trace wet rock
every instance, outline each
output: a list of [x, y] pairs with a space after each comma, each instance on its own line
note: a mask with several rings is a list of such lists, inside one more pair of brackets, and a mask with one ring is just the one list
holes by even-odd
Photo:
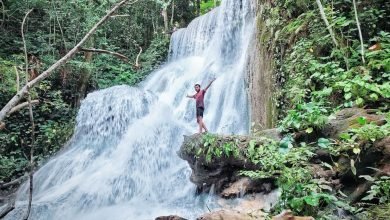
[[312, 164], [310, 167], [311, 170], [315, 178], [323, 178], [328, 180], [335, 176], [336, 176], [336, 172], [333, 170], [326, 170], [321, 166], [317, 164]]
[[[275, 86], [275, 68], [273, 55], [269, 51], [274, 50], [264, 46], [269, 42], [273, 42], [275, 31], [261, 31], [263, 30], [267, 30], [264, 15], [262, 15], [262, 10], [259, 10], [258, 19], [256, 19], [256, 26], [258, 27], [251, 38], [252, 39], [250, 45], [252, 45], [248, 50], [247, 69], [247, 81], [250, 106], [250, 115], [251, 121], [255, 123], [258, 129], [272, 128], [276, 123], [277, 119], [276, 109], [276, 103], [274, 98], [276, 89]], [[269, 4], [265, 2], [262, 4]], [[265, 28], [260, 28], [262, 26]]]
[[262, 215], [262, 210], [269, 211], [277, 202], [281, 193], [277, 190], [274, 190], [268, 193], [255, 193], [249, 194], [239, 198], [233, 199], [229, 199], [221, 198], [217, 200], [217, 204], [223, 209], [228, 210], [234, 210], [246, 213], [255, 213], [259, 211], [260, 211]]
[[0, 208], [0, 219], [2, 219], [4, 217], [15, 208], [16, 194], [14, 193], [11, 194], [5, 197], [1, 197], [0, 199], [1, 203]]
[[233, 199], [227, 199], [219, 198], [218, 203], [223, 209], [204, 214], [197, 220], [255, 220], [253, 219], [260, 220], [265, 219], [266, 214], [262, 210], [270, 210], [275, 203], [277, 202], [279, 194], [277, 190], [275, 190], [270, 193], [265, 194], [261, 193], [251, 194], [239, 199], [231, 200]]
[[330, 120], [324, 127], [322, 130], [322, 134], [327, 137], [333, 138], [337, 139], [341, 133], [346, 131], [351, 128], [357, 128], [361, 126], [357, 120], [360, 116], [366, 118], [367, 122], [373, 122], [379, 125], [385, 123], [385, 115], [379, 115], [375, 114], [375, 111], [371, 110], [364, 109], [358, 108], [347, 108], [340, 111], [335, 114], [335, 118]]
[[266, 193], [270, 192], [273, 188], [273, 183], [266, 180], [253, 180], [247, 177], [244, 177], [231, 184], [221, 192], [221, 197], [226, 198], [242, 197], [248, 193], [261, 192], [266, 192]]
[[197, 219], [198, 220], [257, 220], [266, 219], [262, 216], [253, 216], [249, 214], [234, 210], [218, 210], [220, 211], [216, 211], [205, 214]]
[[256, 136], [262, 136], [272, 139], [276, 141], [278, 141], [282, 140], [282, 135], [278, 128], [272, 128], [274, 129], [270, 129], [262, 130], [257, 133], [256, 132]]
[[239, 152], [238, 156], [231, 155], [227, 156], [223, 153], [219, 158], [213, 157], [211, 161], [207, 161], [204, 153], [197, 155], [199, 148], [203, 148], [203, 135], [184, 136], [184, 141], [179, 152], [178, 153], [180, 157], [188, 162], [192, 170], [190, 180], [197, 185], [199, 191], [206, 192], [210, 190], [213, 185], [216, 193], [219, 193], [231, 183], [235, 182], [240, 178], [239, 171], [244, 170], [256, 170], [260, 168], [260, 164], [255, 164], [243, 156], [250, 140], [256, 140], [256, 144], [261, 144], [264, 139], [248, 136], [226, 135], [227, 136], [220, 135], [216, 136], [217, 139], [215, 143], [216, 144], [222, 147], [224, 143], [234, 142]]
[[310, 216], [294, 216], [292, 212], [289, 210], [284, 210], [283, 212], [276, 216], [272, 217], [272, 220], [314, 220], [314, 218]]
[[154, 219], [156, 220], [188, 220], [186, 219], [175, 215], [171, 215], [169, 216], [161, 216]]
[[390, 158], [390, 136], [386, 137], [381, 140], [378, 140], [378, 141], [374, 143], [374, 147], [375, 147], [383, 153], [386, 158]]

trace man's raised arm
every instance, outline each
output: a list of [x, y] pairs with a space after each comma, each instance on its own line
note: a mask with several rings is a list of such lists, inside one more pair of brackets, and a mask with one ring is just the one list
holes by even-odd
[[211, 85], [216, 79], [215, 77], [213, 80], [211, 80], [207, 87], [203, 90], [205, 91], [209, 90], [208, 89]]

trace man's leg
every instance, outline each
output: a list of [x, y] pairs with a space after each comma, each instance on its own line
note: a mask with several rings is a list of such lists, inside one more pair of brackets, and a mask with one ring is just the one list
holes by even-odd
[[205, 131], [206, 133], [208, 131], [203, 121], [203, 117], [199, 116], [199, 120], [200, 132], [202, 132], [202, 127]]
[[203, 133], [202, 132], [202, 125], [203, 121], [202, 123], [202, 118], [203, 117], [199, 116], [198, 115], [197, 120], [199, 127], [199, 134]]
[[205, 124], [203, 120], [204, 119], [201, 120], [202, 124], [203, 129], [204, 127], [205, 132], [208, 132], [208, 129], [207, 129]]

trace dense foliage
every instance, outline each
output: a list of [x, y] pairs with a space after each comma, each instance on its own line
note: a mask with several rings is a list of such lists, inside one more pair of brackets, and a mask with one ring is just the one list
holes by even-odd
[[[389, 114], [390, 82], [390, 3], [386, 1], [357, 1], [357, 14], [362, 31], [364, 55], [362, 55], [357, 24], [352, 1], [322, 1], [326, 17], [335, 36], [337, 46], [333, 41], [324, 21], [320, 15], [319, 7], [315, 1], [287, 1], [279, 1], [265, 10], [265, 26], [275, 42], [269, 45], [274, 54], [277, 73], [279, 92], [278, 97], [279, 124], [287, 139], [283, 139], [280, 146], [290, 143], [291, 149], [299, 148], [302, 150], [307, 149], [314, 153], [317, 149], [329, 151], [334, 158], [347, 157], [348, 164], [345, 169], [335, 161], [321, 165], [326, 169], [336, 170], [338, 172], [352, 172], [355, 176], [357, 172], [355, 165], [360, 159], [362, 152], [367, 152], [375, 142], [390, 135], [389, 119], [382, 125], [372, 123], [364, 117], [358, 118], [353, 127], [335, 140], [320, 137], [318, 133], [329, 120], [333, 119], [333, 113], [344, 108], [355, 107], [370, 109], [376, 109], [377, 114]], [[277, 182], [282, 191], [282, 199], [275, 209], [290, 209], [297, 213], [332, 219], [337, 218], [331, 210], [335, 206], [349, 211], [354, 214], [373, 215], [364, 211], [360, 208], [366, 208], [373, 204], [388, 206], [390, 195], [387, 188], [390, 182], [387, 177], [380, 178], [366, 177], [375, 182], [362, 204], [347, 205], [342, 192], [336, 192], [314, 178], [308, 166], [304, 164], [308, 158], [300, 154], [301, 161], [283, 163], [278, 170], [281, 174]], [[296, 133], [317, 134], [315, 142], [296, 144], [289, 138]], [[275, 158], [285, 158], [272, 144], [268, 153], [261, 158], [270, 158], [273, 153]], [[245, 174], [260, 177], [274, 174], [267, 169], [258, 172]], [[273, 30], [279, 30], [276, 34]]]
[[[266, 139], [258, 143], [259, 137], [251, 140], [243, 153], [235, 141], [219, 145], [214, 142], [217, 138], [212, 135], [205, 135], [203, 148], [198, 149], [197, 155], [205, 155], [206, 162], [212, 162], [213, 158], [234, 156], [247, 158], [254, 163], [261, 165], [262, 169], [255, 171], [243, 170], [241, 173], [252, 178], [277, 178], [276, 183], [281, 191], [281, 198], [272, 211], [273, 215], [284, 209], [289, 209], [298, 215], [310, 215], [320, 219], [339, 219], [351, 215], [372, 219], [387, 219], [390, 195], [389, 189], [390, 181], [387, 176], [362, 175], [358, 176], [357, 165], [367, 151], [373, 148], [374, 143], [390, 135], [389, 112], [390, 78], [390, 4], [386, 1], [357, 1], [358, 16], [363, 34], [364, 52], [364, 63], [362, 57], [357, 26], [352, 1], [321, 1], [331, 28], [336, 35], [337, 47], [333, 42], [324, 21], [319, 15], [319, 8], [315, 1], [302, 0], [298, 1], [285, 0], [269, 4], [261, 3], [263, 8], [262, 17], [265, 23], [259, 26], [264, 33], [260, 41], [273, 52], [277, 74], [279, 126], [285, 137], [280, 142]], [[361, 202], [353, 203], [347, 198], [345, 190], [335, 190], [327, 179], [315, 178], [316, 172], [313, 168], [313, 159], [319, 149], [330, 153], [332, 160], [318, 164], [322, 169], [338, 173], [341, 175], [350, 173], [358, 184], [358, 179], [372, 182], [372, 186], [365, 194]], [[322, 137], [320, 132], [329, 120], [333, 119], [333, 113], [348, 107], [371, 108], [388, 119], [382, 124], [376, 124], [363, 117], [357, 118], [349, 130], [343, 133], [336, 139]], [[309, 141], [296, 142], [295, 138], [297, 134], [310, 136]], [[338, 158], [343, 158], [344, 164], [338, 163]]]

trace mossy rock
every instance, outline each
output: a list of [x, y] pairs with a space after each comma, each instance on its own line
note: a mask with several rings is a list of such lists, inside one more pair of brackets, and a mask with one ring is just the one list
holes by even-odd
[[335, 118], [330, 120], [324, 127], [322, 130], [322, 134], [327, 137], [338, 139], [340, 134], [341, 134], [352, 128], [358, 128], [362, 126], [358, 121], [359, 118], [364, 117], [368, 123], [374, 122], [379, 125], [385, 123], [385, 115], [378, 115], [373, 111], [365, 109], [357, 108], [346, 108], [336, 113]]

